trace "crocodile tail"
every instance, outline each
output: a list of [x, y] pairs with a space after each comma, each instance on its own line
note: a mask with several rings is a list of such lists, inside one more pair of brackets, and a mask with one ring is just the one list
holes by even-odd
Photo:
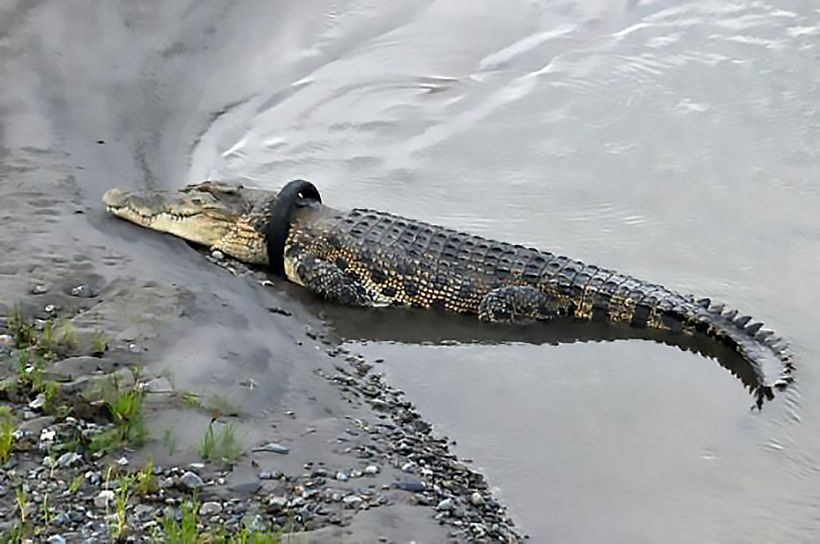
[[[696, 300], [694, 298], [672, 295], [670, 300], [661, 299], [660, 303], [654, 307], [652, 324], [661, 329], [675, 329], [677, 320], [686, 333], [701, 333], [730, 348], [739, 354], [754, 370], [756, 377], [754, 385], [750, 386], [756, 399], [756, 407], [760, 408], [765, 400], [771, 400], [774, 396], [774, 389], [783, 390], [793, 381], [794, 363], [792, 354], [785, 341], [770, 330], [764, 328], [762, 323], [754, 321], [750, 316], [742, 315], [736, 310], [727, 309], [721, 304], [716, 304], [707, 298]], [[772, 364], [779, 367], [778, 372], [767, 372], [763, 369], [770, 368]], [[772, 379], [773, 374], [778, 376]]]

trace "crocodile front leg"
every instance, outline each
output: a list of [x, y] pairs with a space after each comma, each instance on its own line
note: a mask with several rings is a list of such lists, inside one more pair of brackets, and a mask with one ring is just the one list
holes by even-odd
[[285, 271], [289, 279], [308, 288], [328, 300], [350, 306], [374, 306], [373, 301], [357, 277], [353, 274], [344, 271], [334, 264], [312, 256], [303, 254], [297, 256], [291, 255], [285, 261]]
[[486, 294], [480, 302], [478, 316], [480, 320], [490, 322], [499, 322], [521, 324], [537, 320], [545, 320], [557, 316], [556, 312], [550, 308], [550, 299], [537, 289], [527, 286], [508, 286], [495, 289]]

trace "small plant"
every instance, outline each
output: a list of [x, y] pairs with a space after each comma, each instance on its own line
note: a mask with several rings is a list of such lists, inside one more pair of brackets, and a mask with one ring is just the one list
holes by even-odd
[[223, 425], [216, 435], [213, 426], [214, 420], [210, 421], [200, 448], [200, 454], [203, 459], [210, 462], [219, 460], [227, 464], [231, 464], [242, 455], [242, 451], [236, 437], [236, 426], [232, 423]]
[[173, 456], [176, 450], [176, 445], [173, 439], [173, 427], [167, 427], [163, 432], [162, 442], [165, 444], [168, 450], [169, 456]]
[[118, 541], [123, 538], [127, 529], [126, 518], [126, 509], [128, 497], [129, 477], [122, 477], [115, 494], [114, 502], [116, 513], [116, 527], [114, 533], [115, 540]]
[[49, 494], [44, 494], [42, 501], [42, 508], [43, 520], [46, 525], [51, 525], [53, 518], [53, 514], [50, 507], [49, 502]]
[[178, 523], [173, 515], [165, 514], [162, 525], [163, 535], [163, 540], [165, 544], [193, 544], [198, 541], [197, 520], [197, 514], [199, 506], [198, 502], [195, 498], [194, 500], [186, 501], [180, 506], [180, 522]]
[[197, 408], [201, 406], [200, 399], [196, 394], [189, 392], [184, 392], [182, 396], [182, 400], [186, 407], [191, 408]]
[[107, 342], [101, 330], [95, 330], [92, 337], [92, 355], [96, 357], [101, 357], [108, 348]]
[[91, 450], [105, 452], [125, 444], [142, 445], [147, 435], [142, 417], [142, 410], [143, 392], [137, 389], [132, 389], [121, 393], [115, 384], [114, 392], [106, 395], [110, 398], [105, 399], [114, 427], [93, 437], [90, 446]]
[[67, 318], [63, 320], [62, 332], [61, 337], [59, 343], [63, 346], [68, 349], [73, 349], [77, 344], [71, 320]]
[[200, 455], [204, 460], [211, 461], [213, 458], [216, 441], [213, 429], [213, 419], [209, 424], [200, 447]]
[[0, 407], [0, 465], [3, 465], [8, 462], [14, 445], [14, 425], [11, 418], [11, 413], [9, 409], [5, 407]]
[[159, 484], [153, 472], [153, 464], [151, 460], [135, 475], [135, 484], [137, 492], [142, 496], [155, 493], [159, 490]]
[[76, 474], [72, 479], [69, 485], [68, 490], [70, 494], [76, 494], [80, 489], [82, 485], [83, 481], [83, 476], [80, 474]]
[[14, 340], [14, 347], [18, 349], [23, 349], [29, 347], [34, 340], [34, 335], [32, 326], [25, 322], [20, 306], [15, 306], [11, 314], [7, 320], [7, 328]]
[[28, 503], [27, 494], [24, 488], [21, 485], [16, 491], [16, 496], [15, 501], [20, 514], [20, 519], [21, 525], [25, 525], [26, 521], [26, 514]]
[[52, 319], [46, 319], [44, 323], [42, 334], [38, 344], [38, 352], [49, 358], [52, 354], [54, 348], [53, 327]]

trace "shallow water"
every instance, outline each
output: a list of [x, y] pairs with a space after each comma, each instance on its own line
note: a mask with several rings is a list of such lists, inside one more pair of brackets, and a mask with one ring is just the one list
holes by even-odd
[[[23, 49], [17, 78], [0, 92], [20, 99], [5, 115], [4, 137], [43, 148], [58, 144], [87, 172], [79, 176], [86, 202], [95, 202], [110, 185], [173, 187], [204, 178], [239, 178], [270, 189], [295, 176], [313, 180], [330, 206], [379, 208], [499, 239], [532, 245], [735, 305], [787, 337], [798, 359], [797, 385], [754, 414], [750, 398], [732, 374], [705, 356], [642, 340], [560, 343], [464, 337], [462, 326], [410, 340], [396, 329], [424, 330], [424, 316], [408, 311], [386, 330], [350, 312], [339, 330], [369, 356], [385, 358], [383, 370], [487, 475], [533, 542], [809, 542], [820, 538], [820, 407], [815, 362], [820, 354], [813, 308], [820, 306], [818, 234], [820, 139], [820, 11], [806, 2], [594, 1], [263, 2], [244, 0], [225, 7], [215, 2], [108, 3], [91, 7], [82, 2], [18, 2], [0, 10], [0, 38], [23, 20], [42, 31], [24, 43], [0, 43], [1, 47]], [[48, 105], [50, 124], [34, 123], [30, 110]]]

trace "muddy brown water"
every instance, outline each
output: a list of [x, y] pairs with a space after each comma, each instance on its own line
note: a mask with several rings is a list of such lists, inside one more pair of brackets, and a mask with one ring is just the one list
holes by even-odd
[[[214, 280], [199, 253], [105, 218], [98, 202], [109, 186], [172, 188], [204, 178], [239, 178], [271, 190], [290, 178], [310, 178], [331, 206], [379, 208], [503, 240], [533, 245], [728, 303], [764, 321], [789, 340], [798, 359], [797, 384], [758, 413], [749, 411], [751, 399], [731, 373], [707, 356], [644, 340], [502, 338], [409, 311], [377, 320], [295, 298], [314, 315], [322, 312], [355, 349], [385, 360], [382, 369], [489, 479], [533, 542], [812, 542], [820, 539], [820, 378], [814, 366], [820, 354], [815, 310], [820, 304], [820, 188], [820, 10], [810, 2], [615, 1], [339, 2], [70, 2], [18, 0], [0, 5], [0, 51], [8, 78], [0, 86], [0, 147], [28, 147], [65, 152], [79, 188], [75, 204], [90, 211], [65, 220], [66, 235], [127, 255], [133, 276], [202, 285]], [[240, 358], [264, 370], [265, 353], [252, 350], [198, 369], [202, 358], [179, 353], [177, 372], [218, 382]], [[249, 310], [246, 320], [234, 315], [210, 323], [191, 344], [209, 346], [242, 330], [262, 314]], [[269, 410], [264, 397], [255, 399], [254, 409]], [[199, 311], [219, 312], [218, 299]]]

